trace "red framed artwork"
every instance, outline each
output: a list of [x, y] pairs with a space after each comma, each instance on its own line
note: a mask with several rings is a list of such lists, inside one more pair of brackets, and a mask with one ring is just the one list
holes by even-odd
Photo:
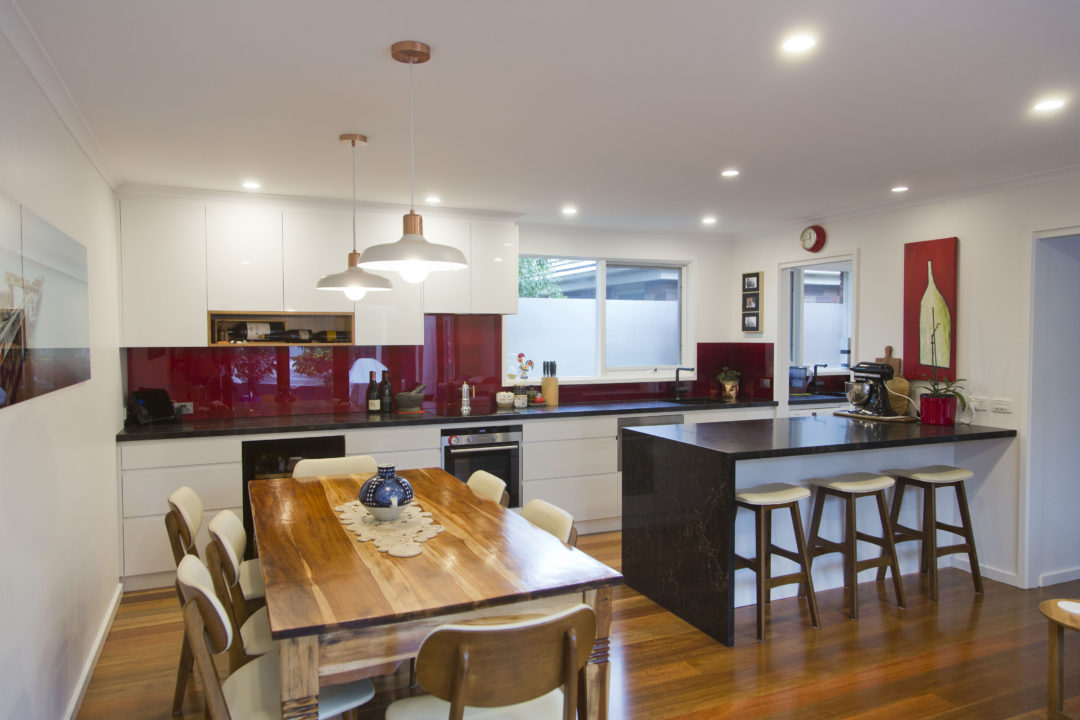
[[955, 380], [957, 363], [956, 341], [957, 321], [957, 278], [958, 238], [952, 237], [920, 242], [908, 243], [904, 245], [903, 356], [905, 375], [911, 379], [929, 378], [935, 365], [937, 379]]

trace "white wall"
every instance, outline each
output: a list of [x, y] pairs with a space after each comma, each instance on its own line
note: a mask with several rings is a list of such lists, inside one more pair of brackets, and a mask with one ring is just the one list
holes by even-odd
[[0, 718], [55, 720], [71, 714], [119, 595], [117, 492], [114, 437], [122, 423], [118, 339], [118, 255], [115, 206], [112, 190], [82, 152], [8, 41], [19, 29], [9, 3], [0, 3], [0, 90], [0, 190], [87, 247], [92, 380], [0, 410], [0, 562], [5, 580], [0, 584]]
[[1041, 586], [1080, 578], [1080, 523], [1076, 519], [1076, 508], [1080, 506], [1080, 444], [1076, 443], [1077, 373], [1075, 359], [1080, 357], [1080, 323], [1075, 315], [1080, 309], [1080, 234], [1042, 239], [1036, 241], [1032, 316], [1033, 336], [1032, 348], [1031, 437], [1029, 497], [1031, 510], [1031, 574]]
[[[1046, 229], [1080, 226], [1080, 176], [966, 196], [859, 217], [839, 218], [824, 222], [829, 237], [821, 257], [858, 252], [856, 337], [852, 361], [872, 360], [891, 344], [901, 356], [903, 249], [904, 243], [954, 236], [959, 237], [958, 306], [956, 314], [959, 372], [970, 394], [1013, 399], [1014, 414], [976, 413], [975, 423], [1019, 430], [1018, 453], [1011, 452], [987, 465], [994, 474], [968, 488], [987, 495], [975, 499], [982, 510], [975, 520], [981, 562], [997, 577], [1024, 586], [1033, 583], [1028, 570], [1026, 480], [1020, 469], [1026, 466], [1030, 363], [1029, 358], [1033, 234]], [[724, 285], [734, 297], [740, 272], [766, 271], [766, 290], [763, 340], [778, 342], [777, 322], [779, 265], [811, 258], [798, 244], [799, 226], [788, 231], [736, 241]], [[737, 338], [737, 310], [728, 310], [728, 339]]]

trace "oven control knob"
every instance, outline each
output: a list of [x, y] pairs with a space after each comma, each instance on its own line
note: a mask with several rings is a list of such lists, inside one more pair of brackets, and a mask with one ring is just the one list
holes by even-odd
[[449, 436], [448, 441], [449, 445], [457, 445], [461, 442], [458, 436]]

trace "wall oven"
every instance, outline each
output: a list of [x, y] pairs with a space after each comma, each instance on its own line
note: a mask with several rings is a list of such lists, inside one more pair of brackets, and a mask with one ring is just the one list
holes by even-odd
[[504, 426], [474, 427], [446, 429], [441, 431], [442, 463], [445, 470], [464, 482], [477, 470], [485, 470], [504, 480], [507, 484], [511, 507], [521, 507], [521, 451], [522, 429], [521, 425]]

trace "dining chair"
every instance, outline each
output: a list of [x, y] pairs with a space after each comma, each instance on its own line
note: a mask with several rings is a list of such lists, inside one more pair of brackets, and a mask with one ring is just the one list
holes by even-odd
[[541, 499], [532, 499], [522, 509], [521, 515], [533, 524], [549, 533], [570, 546], [576, 546], [577, 538], [577, 533], [572, 515], [561, 508]]
[[595, 614], [588, 605], [579, 605], [555, 614], [499, 625], [448, 625], [437, 628], [425, 638], [417, 655], [418, 683], [430, 694], [396, 700], [386, 708], [385, 720], [426, 720], [430, 718], [462, 718], [466, 707], [490, 708], [477, 715], [489, 720], [542, 720], [546, 718], [572, 720], [578, 712], [584, 718], [587, 710], [586, 666], [595, 638]]
[[242, 522], [231, 510], [223, 510], [212, 519], [208, 527], [212, 543], [218, 541], [222, 553], [228, 561], [225, 565], [229, 586], [239, 591], [235, 594], [238, 601], [237, 613], [244, 617], [264, 604], [265, 593], [260, 562], [258, 558], [243, 560], [247, 544], [247, 535]]
[[292, 477], [297, 478], [338, 475], [376, 473], [378, 468], [376, 460], [371, 455], [355, 455], [330, 458], [306, 458], [298, 461], [293, 471]]
[[[281, 718], [280, 657], [277, 652], [270, 652], [254, 659], [229, 674], [224, 681], [220, 680], [212, 656], [229, 650], [236, 639], [225, 608], [216, 595], [208, 568], [197, 557], [185, 557], [178, 566], [177, 579], [185, 600], [183, 611], [185, 634], [192, 648], [195, 664], [205, 693], [207, 714], [213, 720]], [[374, 687], [368, 679], [319, 688], [318, 718], [327, 718], [349, 712], [370, 700], [374, 694]]]
[[[189, 554], [199, 557], [195, 540], [202, 523], [203, 513], [203, 505], [199, 497], [190, 487], [182, 486], [172, 493], [168, 499], [169, 510], [165, 517], [166, 532], [177, 568], [182, 559]], [[192, 673], [193, 661], [191, 648], [185, 634], [183, 639], [177, 673], [172, 710], [173, 715], [181, 714], [188, 676]], [[181, 607], [184, 601], [178, 584], [176, 590]]]
[[505, 507], [509, 507], [510, 498], [506, 488], [506, 484], [503, 480], [491, 473], [483, 470], [477, 470], [471, 474], [466, 484], [478, 496], [498, 503]]

